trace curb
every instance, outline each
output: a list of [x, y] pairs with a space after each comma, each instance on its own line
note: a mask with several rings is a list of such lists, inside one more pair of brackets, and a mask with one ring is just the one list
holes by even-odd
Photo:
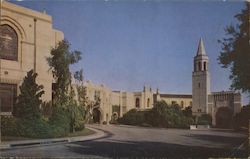
[[63, 143], [67, 143], [83, 141], [87, 141], [96, 139], [105, 137], [106, 135], [106, 133], [105, 132], [89, 126], [87, 126], [85, 127], [91, 130], [95, 131], [95, 133], [91, 135], [84, 136], [70, 137], [62, 138], [46, 139], [30, 140], [18, 141], [16, 142], [14, 141], [10, 143], [0, 143], [0, 150], [4, 150], [13, 148], [29, 146], [38, 146], [54, 144]]

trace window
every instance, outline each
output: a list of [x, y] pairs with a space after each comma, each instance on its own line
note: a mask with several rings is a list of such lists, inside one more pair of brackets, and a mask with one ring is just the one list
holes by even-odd
[[18, 53], [18, 38], [16, 33], [14, 29], [13, 29], [8, 25], [1, 25], [0, 28], [0, 59], [13, 60], [17, 61]]
[[206, 62], [203, 63], [204, 66], [203, 67], [205, 72], [207, 70], [207, 66]]
[[12, 112], [13, 110], [14, 105], [16, 98], [17, 89], [17, 85], [13, 84], [8, 84], [0, 83], [0, 104], [1, 112]]
[[200, 83], [198, 83], [198, 88], [200, 88]]
[[170, 102], [173, 104], [171, 105], [174, 105], [178, 102], [175, 101]]
[[181, 106], [183, 109], [184, 105], [184, 101], [181, 101]]
[[136, 108], [139, 108], [140, 106], [140, 99], [138, 98], [136, 98], [136, 103], [135, 101]]
[[147, 107], [151, 106], [150, 105], [150, 99], [148, 97], [147, 102]]
[[95, 91], [94, 94], [94, 100], [99, 100], [100, 98], [100, 91]]
[[202, 70], [202, 66], [201, 62], [198, 63], [199, 69], [200, 72]]
[[127, 110], [126, 106], [123, 106], [122, 108], [122, 112], [124, 115], [127, 111]]

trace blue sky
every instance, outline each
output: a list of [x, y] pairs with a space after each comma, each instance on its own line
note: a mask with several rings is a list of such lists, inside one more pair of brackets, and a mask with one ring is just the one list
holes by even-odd
[[[64, 32], [66, 38], [72, 45], [72, 49], [80, 50], [83, 54], [83, 59], [71, 69], [76, 69], [83, 68], [85, 79], [90, 80], [98, 84], [103, 83], [114, 90], [133, 91], [137, 91], [142, 90], [144, 84], [150, 86], [154, 89], [159, 88], [162, 93], [183, 93], [188, 94], [192, 92], [192, 76], [193, 58], [196, 54], [198, 42], [201, 36], [204, 40], [206, 51], [210, 59], [209, 67], [211, 75], [211, 91], [218, 91], [230, 89], [229, 70], [221, 68], [217, 59], [219, 55], [220, 47], [216, 40], [223, 38], [225, 34], [224, 31], [225, 26], [235, 22], [234, 15], [240, 12], [244, 6], [244, 2], [239, 2], [215, 1], [211, 2], [205, 1], [169, 1], [165, 0], [151, 1], [133, 0], [101, 1], [96, 0], [92, 1], [39, 1], [23, 1], [14, 3], [39, 11], [47, 10], [45, 11], [53, 17], [53, 27]], [[246, 103], [250, 101], [245, 94], [242, 101]]]

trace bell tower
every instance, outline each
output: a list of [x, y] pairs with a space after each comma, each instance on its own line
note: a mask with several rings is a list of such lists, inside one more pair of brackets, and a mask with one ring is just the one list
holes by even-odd
[[210, 76], [208, 68], [209, 60], [208, 56], [206, 54], [205, 49], [202, 38], [200, 38], [200, 39], [196, 56], [194, 58], [193, 64], [192, 83], [192, 99], [193, 103], [192, 108], [193, 115], [197, 115], [199, 116], [202, 114], [208, 114], [208, 96], [210, 93]]

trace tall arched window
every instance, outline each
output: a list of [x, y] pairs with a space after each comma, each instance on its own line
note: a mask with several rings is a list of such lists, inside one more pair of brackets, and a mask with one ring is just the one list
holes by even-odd
[[150, 105], [150, 99], [148, 97], [147, 102], [147, 107], [151, 106]]
[[140, 106], [140, 99], [138, 98], [136, 98], [135, 104], [138, 109]]
[[206, 62], [203, 63], [204, 66], [203, 67], [205, 72], [207, 70], [207, 66]]
[[198, 63], [199, 69], [199, 71], [202, 71], [202, 66], [201, 62]]
[[8, 25], [5, 24], [0, 26], [0, 59], [13, 60], [17, 61], [18, 55], [18, 38], [17, 34], [13, 28], [12, 28]]
[[184, 101], [181, 101], [181, 106], [183, 109], [184, 105]]

